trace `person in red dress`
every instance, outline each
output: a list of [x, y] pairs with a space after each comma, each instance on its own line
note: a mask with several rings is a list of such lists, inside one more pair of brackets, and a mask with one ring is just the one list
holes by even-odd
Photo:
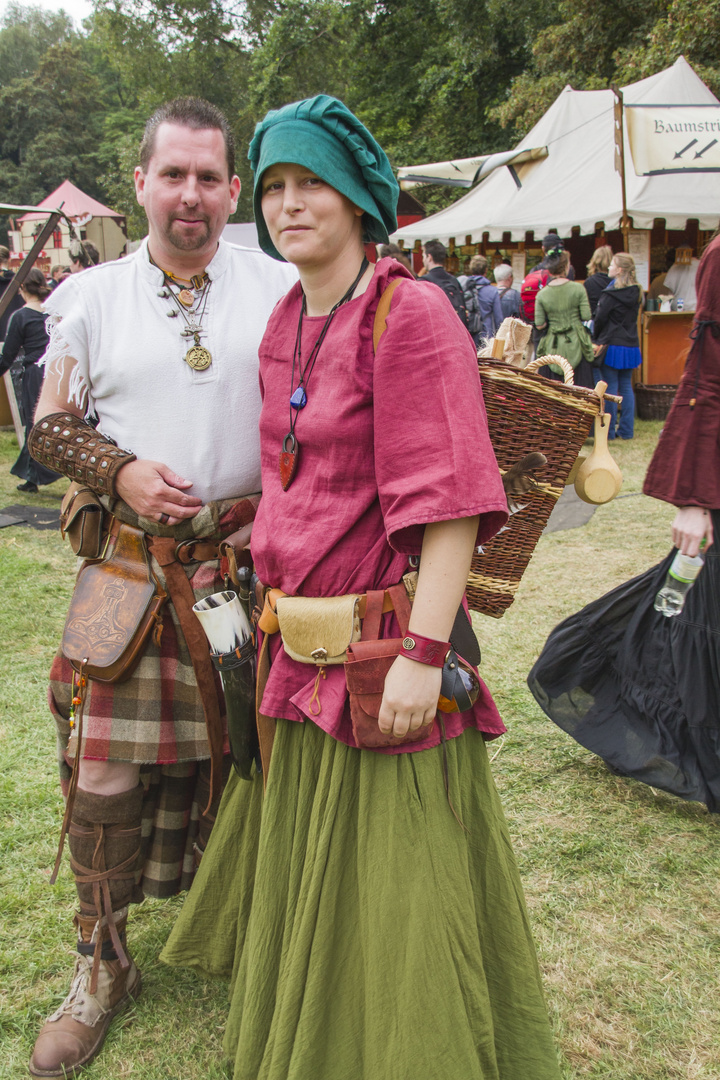
[[[424, 646], [397, 656], [385, 680], [377, 727], [396, 741], [380, 750], [361, 748], [354, 737], [343, 664], [318, 669], [289, 655], [276, 633], [260, 713], [276, 719], [271, 764], [251, 782], [231, 778], [198, 878], [162, 958], [234, 978], [224, 1048], [234, 1063], [233, 1080], [558, 1080], [559, 1075], [520, 884], [484, 746], [505, 728], [485, 685], [469, 711], [446, 714], [444, 746], [436, 717], [442, 673], [429, 656], [436, 647], [444, 658], [463, 596], [474, 545], [494, 535], [507, 519], [507, 502], [490, 442], [473, 342], [442, 291], [419, 284], [395, 259], [367, 265], [362, 241], [384, 242], [394, 225], [398, 189], [384, 151], [341, 102], [323, 95], [271, 112], [258, 127], [251, 148], [259, 241], [266, 253], [296, 264], [301, 280], [274, 309], [260, 350], [262, 498], [251, 541], [256, 570], [264, 583], [302, 597], [335, 597], [390, 589], [419, 557], [419, 574], [407, 638]], [[395, 282], [385, 331], [374, 349], [373, 328], [380, 297]], [[382, 638], [400, 637], [397, 619], [388, 611], [379, 630]]]

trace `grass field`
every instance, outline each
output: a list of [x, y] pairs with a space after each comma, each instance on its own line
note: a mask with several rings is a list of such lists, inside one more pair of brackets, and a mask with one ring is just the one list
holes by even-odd
[[[483, 652], [483, 672], [510, 730], [502, 743], [493, 743], [495, 776], [503, 798], [527, 894], [565, 1080], [717, 1080], [720, 1075], [720, 835], [717, 822], [700, 804], [689, 804], [613, 774], [546, 719], [526, 690], [525, 677], [552, 627], [569, 613], [659, 560], [668, 550], [672, 508], [645, 498], [639, 489], [660, 425], [639, 422], [635, 442], [616, 444], [613, 452], [625, 475], [622, 497], [597, 511], [587, 526], [542, 538], [514, 605], [501, 621], [475, 617]], [[12, 526], [0, 532], [0, 1079], [22, 1078], [38, 1026], [66, 993], [71, 965], [74, 889], [67, 866], [54, 890], [48, 882], [61, 816], [52, 724], [45, 702], [47, 669], [59, 637], [72, 585], [74, 560], [57, 533]], [[133, 912], [130, 941], [144, 978], [144, 992], [131, 1013], [112, 1029], [104, 1052], [87, 1074], [94, 1080], [218, 1080], [226, 1075], [220, 1049], [225, 1010], [225, 987], [158, 964], [157, 956], [183, 900], [147, 902]], [[37, 496], [19, 496], [8, 470], [18, 450], [13, 436], [0, 431], [0, 508], [19, 502], [58, 506], [64, 480]]]

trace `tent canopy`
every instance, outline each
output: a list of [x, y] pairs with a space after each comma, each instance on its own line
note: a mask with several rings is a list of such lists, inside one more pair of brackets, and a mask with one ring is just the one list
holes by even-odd
[[[619, 227], [622, 216], [621, 178], [615, 167], [614, 109], [616, 100], [613, 91], [576, 91], [567, 86], [540, 120], [514, 150], [512, 154], [547, 146], [548, 156], [524, 162], [516, 161], [512, 169], [500, 167], [449, 208], [393, 233], [392, 241], [404, 240], [406, 246], [436, 238], [446, 243], [453, 237], [457, 244], [481, 242], [486, 232], [492, 242], [501, 242], [507, 232], [513, 241], [524, 241], [528, 230], [540, 235], [553, 231], [568, 238], [575, 226], [584, 234], [592, 234], [600, 222], [608, 231]], [[684, 229], [688, 219], [699, 219], [700, 229], [714, 229], [720, 219], [720, 198], [716, 173], [675, 174], [635, 176], [625, 129], [626, 186], [627, 208], [635, 229], [651, 229], [656, 218], [665, 218], [667, 229]], [[680, 56], [672, 67], [622, 89], [625, 104], [718, 105], [718, 101], [684, 58]]]
[[[116, 219], [123, 216], [83, 192], [67, 179], [57, 189], [38, 204], [38, 208], [49, 209], [54, 209], [62, 205], [63, 212], [69, 219], [93, 217], [108, 217]], [[25, 221], [45, 219], [48, 215], [35, 212], [30, 212], [23, 215], [19, 220]]]

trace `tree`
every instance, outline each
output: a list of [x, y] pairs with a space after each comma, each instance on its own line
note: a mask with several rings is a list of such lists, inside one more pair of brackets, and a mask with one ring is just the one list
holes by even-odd
[[580, 90], [604, 89], [613, 83], [625, 84], [653, 74], [671, 65], [682, 53], [716, 93], [720, 92], [720, 6], [716, 0], [645, 0], [626, 0], [622, 5], [610, 0], [561, 0], [557, 10], [558, 18], [537, 36], [531, 64], [512, 81], [506, 101], [494, 110], [494, 115], [504, 126], [513, 122], [519, 138], [539, 119], [567, 83]]
[[50, 47], [75, 36], [72, 21], [64, 12], [49, 12], [38, 6], [23, 6], [15, 0], [11, 0], [0, 20], [0, 87], [5, 87], [16, 79], [29, 77], [36, 72], [42, 59]]

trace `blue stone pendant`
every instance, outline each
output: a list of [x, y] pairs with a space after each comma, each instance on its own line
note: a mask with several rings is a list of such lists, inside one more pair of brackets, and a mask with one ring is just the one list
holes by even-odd
[[293, 393], [290, 399], [290, 404], [294, 409], [299, 410], [305, 407], [307, 403], [307, 396], [305, 390], [301, 384]]

